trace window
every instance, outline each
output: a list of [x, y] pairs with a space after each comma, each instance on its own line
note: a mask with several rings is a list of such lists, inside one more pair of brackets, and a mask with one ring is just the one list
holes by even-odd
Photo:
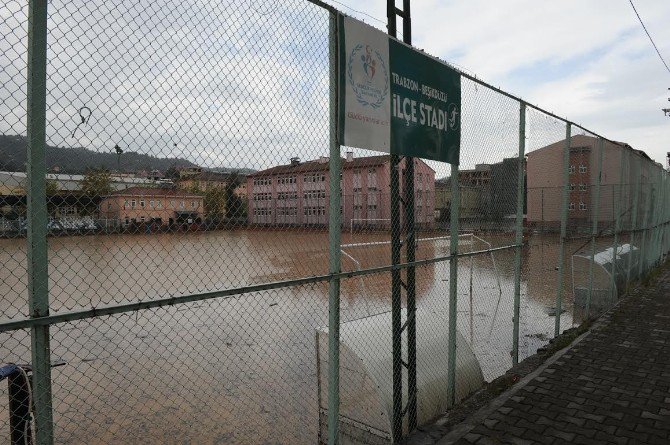
[[569, 168], [569, 173], [571, 174], [575, 173], [575, 167], [574, 165], [570, 165]]
[[580, 201], [579, 208], [582, 212], [583, 211], [587, 210], [587, 205], [585, 203], [581, 202]]
[[569, 210], [571, 211], [575, 210], [575, 203], [571, 202], [569, 205]]
[[154, 208], [155, 205], [154, 200], [150, 200], [149, 202], [149, 206], [150, 208]]
[[126, 199], [124, 200], [124, 204], [123, 208], [126, 209], [128, 207], [129, 203], [128, 199]]
[[192, 201], [191, 203], [191, 207], [194, 208], [196, 208], [196, 201]]
[[141, 219], [140, 220], [142, 223], [145, 222], [145, 217], [143, 216], [139, 218]]
[[161, 200], [157, 200], [157, 208], [161, 209], [162, 207], [162, 205]]
[[587, 184], [581, 184], [580, 182], [579, 186], [579, 190], [582, 191], [586, 191], [587, 189]]
[[180, 201], [180, 208], [183, 209], [185, 208], [185, 203], [182, 199], [182, 201]]
[[587, 172], [587, 168], [586, 165], [581, 164], [579, 167], [579, 173], [585, 173]]
[[257, 178], [253, 180], [253, 185], [270, 185], [272, 181], [272, 179], [270, 178]]
[[570, 191], [574, 191], [575, 189], [575, 184], [571, 183], [569, 185], [569, 189]]
[[131, 207], [133, 210], [136, 206], [136, 201], [137, 200], [133, 199], [131, 201]]
[[144, 199], [140, 199], [140, 207], [143, 208], [145, 207], [145, 201]]
[[175, 201], [173, 200], [170, 201], [170, 206], [173, 208], [175, 208]]
[[[113, 203], [109, 202], [107, 204], [107, 210], [111, 210], [112, 208], [112, 204]], [[124, 207], [125, 209], [125, 206]]]

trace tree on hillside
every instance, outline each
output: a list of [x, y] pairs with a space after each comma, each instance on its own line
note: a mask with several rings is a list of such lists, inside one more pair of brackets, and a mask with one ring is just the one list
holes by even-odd
[[59, 192], [59, 186], [57, 181], [51, 179], [47, 179], [46, 182], [46, 193], [47, 197], [54, 196], [58, 194]]
[[179, 178], [179, 172], [176, 166], [177, 165], [173, 163], [165, 172], [164, 177], [168, 179], [172, 179], [174, 180]]
[[109, 195], [112, 191], [111, 179], [110, 172], [102, 167], [98, 169], [89, 169], [84, 176], [81, 189], [83, 194], [87, 199], [83, 201], [82, 215], [95, 215], [97, 212], [97, 207], [100, 200], [103, 196]]
[[52, 179], [47, 179], [46, 182], [47, 209], [49, 215], [53, 215], [56, 210], [56, 206], [54, 203], [53, 197], [59, 194], [59, 185], [57, 181]]
[[244, 204], [239, 196], [235, 193], [235, 189], [240, 185], [242, 180], [237, 172], [233, 172], [229, 177], [224, 189], [225, 205], [225, 215], [227, 219], [239, 218], [244, 216]]
[[203, 203], [206, 216], [211, 220], [218, 221], [223, 218], [225, 210], [225, 195], [224, 190], [218, 187], [208, 187], [204, 194]]
[[86, 173], [82, 181], [82, 193], [88, 197], [93, 198], [109, 195], [112, 191], [111, 178], [110, 172], [105, 169], [102, 168], [98, 169], [89, 169]]

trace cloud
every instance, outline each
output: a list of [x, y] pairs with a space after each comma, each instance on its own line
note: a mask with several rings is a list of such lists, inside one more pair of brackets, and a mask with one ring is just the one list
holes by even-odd
[[[328, 153], [328, 12], [303, 0], [228, 2], [197, 0], [165, 0], [160, 2], [56, 0], [49, 3], [48, 142], [66, 146], [83, 146], [100, 151], [110, 150], [117, 142], [127, 150], [156, 155], [185, 157], [204, 166], [269, 167], [296, 155], [308, 160]], [[608, 3], [567, 1], [541, 4], [527, 0], [461, 2], [428, 0], [413, 2], [413, 45], [459, 66], [498, 86], [612, 139], [624, 140], [662, 162], [670, 139], [670, 122], [659, 109], [665, 106], [669, 75], [663, 69], [627, 2]], [[515, 153], [518, 104], [486, 89], [466, 81], [464, 97], [470, 111], [464, 115], [463, 166], [496, 161]], [[25, 133], [25, 77], [27, 9], [11, 1], [0, 8], [0, 132]], [[664, 54], [670, 54], [670, 30], [663, 18], [670, 16], [670, 4], [662, 0], [639, 1], [638, 8]], [[340, 0], [381, 20], [351, 13], [383, 30], [386, 2]], [[71, 137], [81, 105], [93, 108], [93, 116], [76, 138]], [[551, 137], [561, 138], [560, 123], [551, 123]], [[543, 134], [537, 140], [551, 139]]]

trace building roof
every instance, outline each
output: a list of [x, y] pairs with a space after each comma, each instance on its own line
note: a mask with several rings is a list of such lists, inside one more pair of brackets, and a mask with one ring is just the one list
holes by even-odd
[[197, 195], [181, 189], [175, 188], [164, 188], [142, 187], [131, 187], [126, 189], [113, 192], [106, 197], [115, 196], [144, 196], [151, 197], [155, 196], [160, 197], [165, 197], [172, 196], [179, 197], [202, 198], [202, 195]]
[[[296, 164], [289, 164], [276, 166], [247, 175], [249, 177], [274, 175], [311, 172], [328, 171], [329, 167], [328, 158], [323, 158], [318, 160], [312, 160], [303, 162]], [[381, 165], [390, 161], [390, 155], [379, 155], [354, 158], [349, 162], [345, 158], [341, 158], [343, 168], [360, 168]], [[423, 162], [420, 158], [419, 161]]]
[[[59, 191], [80, 191], [85, 175], [47, 173], [45, 178], [49, 181], [53, 181], [57, 182]], [[117, 176], [111, 173], [110, 178], [110, 184], [113, 190], [121, 190], [131, 186], [146, 186], [154, 182], [145, 178], [140, 178], [121, 176]], [[0, 172], [0, 184], [17, 187], [25, 187], [27, 183], [27, 176], [26, 172]]]
[[[233, 174], [231, 173], [225, 173], [209, 171], [203, 171], [198, 173], [191, 175], [181, 177], [176, 180], [179, 181], [190, 181], [194, 180], [205, 181], [228, 181]], [[245, 176], [240, 174], [240, 177]]]

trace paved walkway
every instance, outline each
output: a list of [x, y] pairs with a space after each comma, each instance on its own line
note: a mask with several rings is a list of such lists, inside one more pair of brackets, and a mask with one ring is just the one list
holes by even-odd
[[[670, 444], [670, 267], [666, 266], [655, 283], [650, 287], [637, 289], [616, 308], [596, 322], [592, 330], [570, 349], [547, 367], [541, 370], [502, 404], [490, 412], [480, 412], [474, 428], [460, 437], [455, 437], [459, 426], [437, 444], [590, 444]], [[461, 424], [460, 432], [467, 431], [467, 425]]]

